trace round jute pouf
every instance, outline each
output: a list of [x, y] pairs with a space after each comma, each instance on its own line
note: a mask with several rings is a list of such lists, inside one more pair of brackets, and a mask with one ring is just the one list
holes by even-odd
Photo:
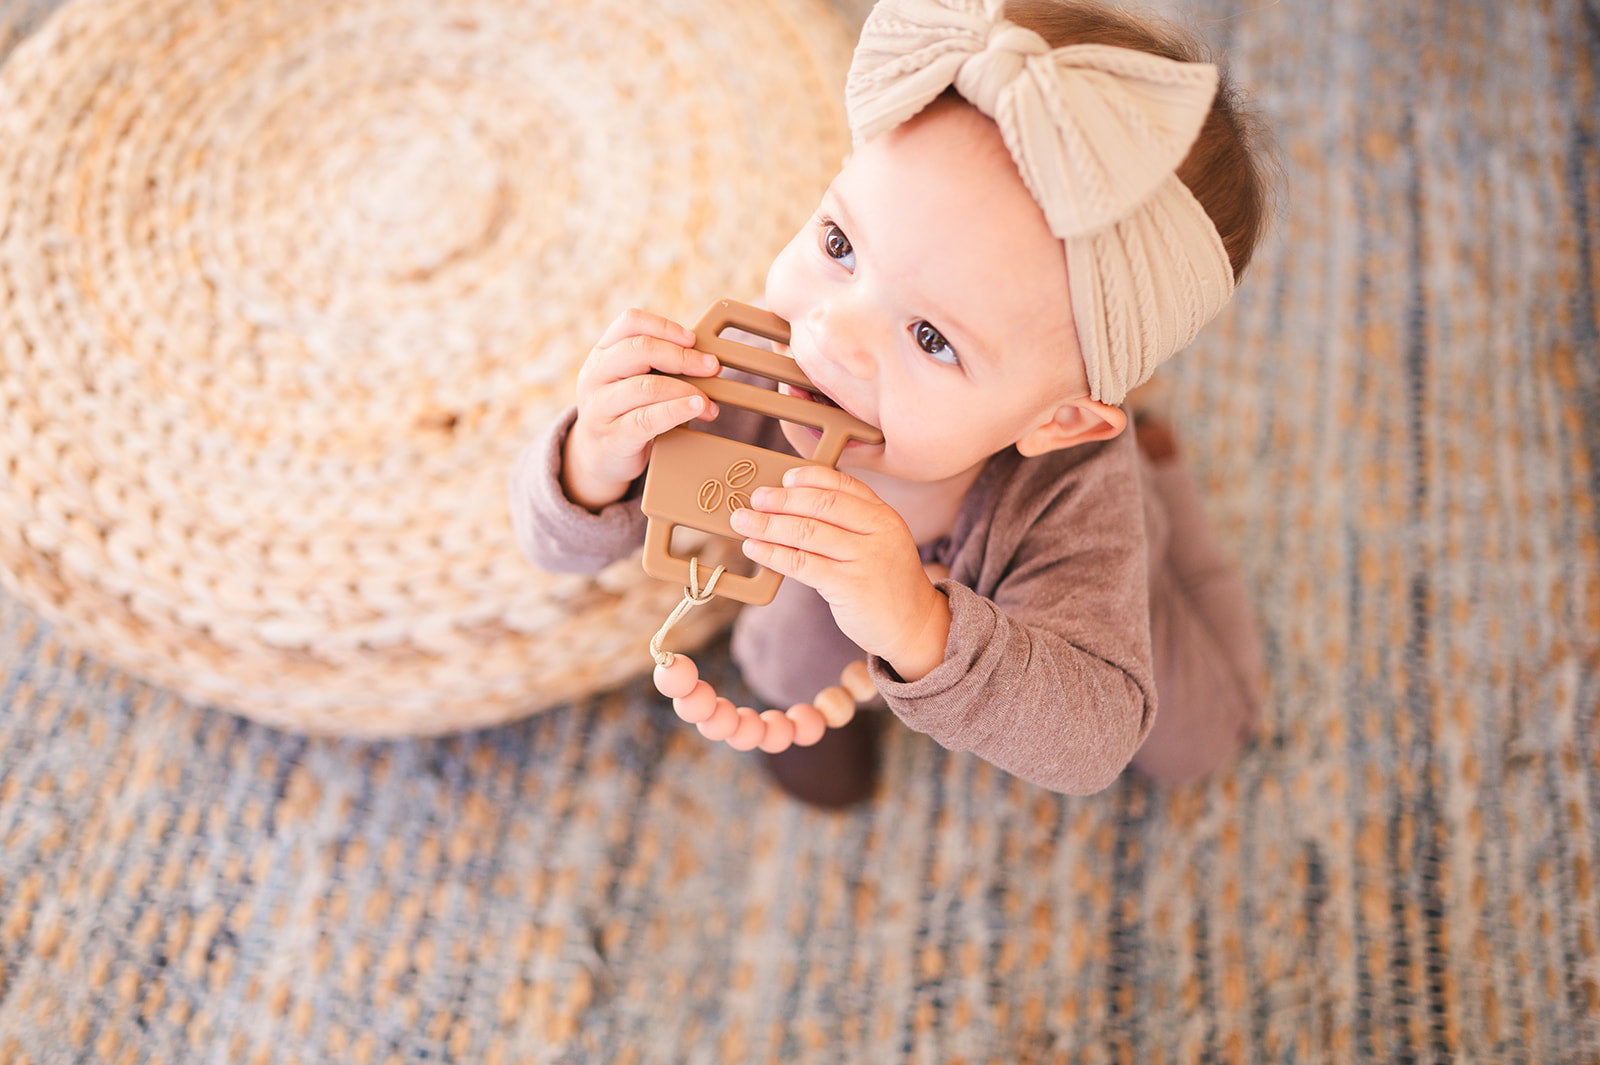
[[[510, 531], [504, 485], [516, 451], [570, 403], [576, 369], [608, 321], [630, 304], [693, 321], [716, 297], [757, 297], [768, 261], [806, 216], [849, 144], [839, 101], [852, 41], [838, 14], [816, 0], [235, 0], [71, 0], [0, 67], [0, 581], [84, 649], [191, 698], [297, 731], [375, 736], [434, 733], [494, 724], [613, 684], [649, 668], [648, 639], [682, 594], [625, 561], [595, 579], [544, 575], [519, 558]], [[690, 649], [728, 620], [726, 609], [700, 611], [677, 640]]]

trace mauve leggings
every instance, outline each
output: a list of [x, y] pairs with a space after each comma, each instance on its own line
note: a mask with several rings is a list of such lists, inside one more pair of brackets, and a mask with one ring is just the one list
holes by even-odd
[[1151, 618], [1153, 659], [1159, 710], [1151, 732], [1133, 760], [1134, 767], [1159, 780], [1176, 782], [1196, 778], [1222, 765], [1249, 739], [1258, 719], [1263, 681], [1263, 668], [1258, 630], [1247, 591], [1233, 563], [1219, 545], [1191, 476], [1180, 460], [1168, 460], [1155, 465], [1145, 463], [1147, 527], [1151, 542]]

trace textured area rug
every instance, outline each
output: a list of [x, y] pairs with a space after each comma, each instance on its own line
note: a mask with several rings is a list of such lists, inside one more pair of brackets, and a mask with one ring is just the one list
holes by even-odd
[[[1272, 680], [1265, 734], [1232, 770], [1196, 787], [1160, 790], [1133, 776], [1090, 798], [1053, 797], [902, 729], [891, 733], [881, 795], [843, 817], [802, 809], [769, 790], [755, 761], [687, 734], [645, 684], [623, 688], [510, 725], [448, 739], [378, 743], [296, 737], [183, 701], [82, 653], [31, 609], [0, 599], [0, 1060], [10, 1062], [1093, 1063], [1600, 1062], [1600, 513], [1600, 348], [1596, 275], [1600, 262], [1600, 10], [1577, 0], [1501, 4], [1201, 3], [1185, 10], [1234, 60], [1277, 130], [1286, 190], [1281, 220], [1232, 308], [1169, 375], [1172, 416], [1264, 616]], [[739, 688], [721, 651], [702, 656], [718, 685]], [[43, 5], [0, 6], [23, 29]]]

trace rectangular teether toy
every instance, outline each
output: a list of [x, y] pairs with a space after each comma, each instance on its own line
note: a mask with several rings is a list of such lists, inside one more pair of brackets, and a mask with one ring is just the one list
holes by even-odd
[[[672, 529], [680, 525], [737, 541], [741, 540], [728, 523], [733, 510], [745, 505], [756, 487], [778, 485], [787, 470], [804, 465], [835, 466], [850, 439], [872, 444], [883, 442], [882, 432], [840, 409], [727, 378], [678, 377], [703, 390], [715, 402], [819, 429], [823, 435], [810, 461], [680, 426], [656, 437], [646, 474], [642, 508], [648, 520], [643, 565], [649, 576], [689, 584], [689, 561], [671, 554]], [[720, 333], [730, 326], [778, 343], [788, 343], [788, 324], [768, 311], [723, 299], [707, 311], [695, 328], [696, 348], [714, 355], [723, 365], [810, 391], [815, 389], [791, 357], [723, 338]], [[715, 587], [718, 593], [753, 606], [770, 603], [782, 579], [779, 573], [763, 568], [750, 577], [726, 572]]]

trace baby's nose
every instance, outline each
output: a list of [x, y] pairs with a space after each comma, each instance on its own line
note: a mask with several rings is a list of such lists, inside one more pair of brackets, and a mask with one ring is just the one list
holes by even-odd
[[809, 322], [812, 340], [818, 356], [852, 377], [865, 380], [876, 377], [876, 358], [874, 352], [881, 339], [875, 336], [868, 317], [856, 309], [841, 304], [818, 307]]

